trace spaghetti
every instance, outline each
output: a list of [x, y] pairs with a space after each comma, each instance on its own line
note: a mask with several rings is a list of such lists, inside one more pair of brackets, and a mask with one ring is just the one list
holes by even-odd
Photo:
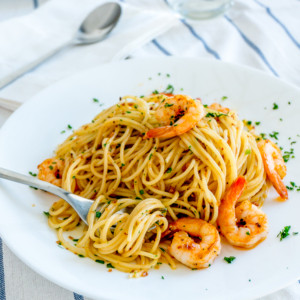
[[[95, 201], [90, 210], [88, 217], [89, 226], [85, 226], [82, 236], [75, 247], [63, 237], [63, 232], [72, 230], [80, 223], [80, 219], [72, 207], [63, 200], [54, 203], [49, 212], [49, 226], [58, 230], [58, 239], [64, 247], [76, 254], [88, 257], [99, 263], [107, 262], [112, 267], [124, 272], [129, 272], [131, 277], [146, 276], [149, 268], [157, 268], [160, 263], [168, 263], [172, 269], [176, 268], [175, 260], [169, 252], [170, 241], [161, 238], [162, 233], [167, 230], [169, 223], [183, 217], [199, 218], [215, 226], [218, 216], [218, 208], [225, 193], [239, 175], [245, 177], [247, 184], [237, 202], [248, 200], [257, 206], [261, 207], [268, 193], [270, 186], [255, 136], [252, 132], [245, 130], [243, 121], [239, 120], [236, 112], [229, 110], [222, 114], [215, 106], [204, 106], [205, 114], [191, 129], [182, 134], [165, 138], [144, 138], [147, 132], [160, 126], [155, 114], [161, 102], [170, 100], [169, 96], [161, 94], [146, 97], [124, 96], [116, 105], [104, 110], [89, 123], [76, 130], [57, 148], [55, 158], [41, 164], [39, 178], [49, 181], [71, 192]], [[53, 178], [42, 178], [45, 168], [50, 167]]]

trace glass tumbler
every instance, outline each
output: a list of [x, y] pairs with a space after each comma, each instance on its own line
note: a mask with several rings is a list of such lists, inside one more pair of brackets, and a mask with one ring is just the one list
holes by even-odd
[[182, 16], [186, 18], [195, 19], [193, 20], [207, 19], [215, 17], [222, 14], [230, 8], [234, 4], [234, 0], [166, 0], [171, 8]]

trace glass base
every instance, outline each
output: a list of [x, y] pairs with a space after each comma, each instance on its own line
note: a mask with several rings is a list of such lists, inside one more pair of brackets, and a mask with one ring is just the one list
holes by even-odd
[[234, 0], [177, 0], [168, 0], [168, 3], [171, 8], [181, 16], [185, 18], [196, 20], [200, 20], [209, 19], [216, 17], [225, 13], [234, 4]]

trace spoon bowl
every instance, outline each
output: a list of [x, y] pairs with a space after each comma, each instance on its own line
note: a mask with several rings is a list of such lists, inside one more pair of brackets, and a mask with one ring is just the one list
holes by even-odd
[[105, 3], [92, 11], [86, 18], [81, 25], [78, 31], [74, 40], [74, 44], [89, 44], [98, 42], [104, 39], [113, 29], [116, 25], [121, 15], [121, 6], [116, 3]]

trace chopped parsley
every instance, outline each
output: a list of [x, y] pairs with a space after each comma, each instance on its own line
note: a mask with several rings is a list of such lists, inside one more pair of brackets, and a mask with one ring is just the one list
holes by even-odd
[[293, 235], [297, 235], [299, 233], [297, 232], [293, 232]]
[[262, 139], [265, 140], [266, 140], [266, 136], [265, 138], [266, 134], [264, 133], [262, 133], [260, 134]]
[[284, 162], [288, 162], [290, 158], [294, 158], [294, 151], [293, 153], [294, 149], [292, 148], [291, 147], [290, 152], [288, 151], [284, 151], [284, 155], [283, 156]]
[[163, 279], [164, 279], [163, 275], [162, 278]]
[[246, 123], [249, 127], [252, 123], [252, 121], [247, 121]]
[[279, 232], [280, 233], [276, 236], [279, 237], [280, 237], [280, 241], [281, 241], [285, 238], [290, 235], [289, 232], [289, 231], [291, 227], [292, 226], [285, 226], [283, 230]]
[[149, 160], [150, 160], [153, 154], [151, 153], [149, 156]]
[[208, 114], [204, 117], [211, 117], [216, 118], [214, 117], [228, 116], [228, 114], [216, 113], [206, 113]]
[[51, 164], [49, 167], [50, 170], [53, 170], [53, 166]]
[[139, 191], [142, 196], [144, 194], [144, 190], [141, 190]]
[[273, 131], [273, 134], [269, 134], [270, 136], [271, 137], [276, 139], [277, 141], [278, 139], [277, 135], [280, 133], [278, 132]]
[[169, 93], [173, 94], [174, 90], [174, 87], [173, 86], [169, 84], [164, 92], [165, 93]]
[[61, 131], [61, 134], [64, 134], [65, 132], [66, 131]]
[[245, 233], [250, 236], [250, 232], [248, 231]]
[[49, 212], [45, 212], [44, 210], [44, 214], [48, 217], [50, 216]]
[[236, 257], [232, 256], [228, 257], [224, 257], [224, 259], [227, 263], [231, 264], [234, 259], [235, 261]]
[[160, 247], [160, 249], [163, 253], [164, 252], [166, 251], [164, 249]]
[[101, 212], [97, 211], [96, 214], [96, 218], [100, 218], [102, 214]]
[[168, 74], [165, 75], [168, 77], [170, 77], [170, 75]]
[[228, 97], [227, 96], [223, 96], [222, 99], [223, 101], [227, 99]]
[[247, 155], [251, 153], [251, 149], [247, 149], [245, 152], [245, 155]]
[[72, 126], [70, 125], [68, 125], [68, 129], [72, 129]]
[[121, 166], [124, 167], [126, 165], [122, 163]]
[[110, 263], [108, 263], [107, 266], [107, 268], [114, 268], [114, 266]]
[[169, 167], [166, 172], [167, 173], [171, 173], [172, 172], [172, 168], [170, 167]]
[[95, 260], [95, 262], [102, 264], [104, 264], [104, 261], [100, 260]]
[[138, 105], [134, 105], [134, 108], [137, 109], [138, 109]]
[[275, 110], [279, 108], [279, 106], [275, 103], [273, 103], [273, 110]]
[[258, 125], [256, 126], [260, 125], [261, 122], [255, 122], [255, 125]]
[[151, 93], [154, 94], [158, 94], [160, 93], [156, 90], [155, 90]]
[[93, 101], [98, 103], [100, 101], [98, 99], [94, 98], [93, 97]]
[[75, 174], [72, 178], [73, 179], [75, 179], [76, 178]]
[[126, 111], [126, 113], [132, 113], [130, 111]]
[[140, 98], [144, 98], [144, 95], [141, 95]]
[[78, 239], [73, 239], [74, 242], [78, 242], [80, 240]]
[[36, 177], [37, 175], [37, 174], [30, 172], [29, 173], [31, 176]]
[[78, 254], [79, 257], [84, 258], [85, 256], [81, 254]]

